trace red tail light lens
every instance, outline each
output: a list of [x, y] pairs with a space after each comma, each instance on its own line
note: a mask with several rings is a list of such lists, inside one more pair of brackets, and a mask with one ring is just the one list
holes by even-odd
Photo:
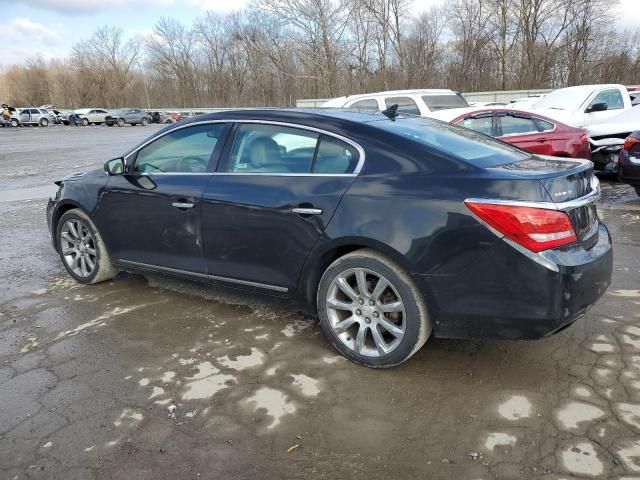
[[631, 136], [626, 138], [624, 145], [624, 150], [630, 151], [633, 146], [636, 145], [640, 144], [640, 138], [632, 137]]
[[533, 252], [537, 252], [569, 244], [577, 241], [577, 237], [569, 216], [564, 212], [546, 209], [511, 205], [488, 204], [466, 201], [465, 205], [480, 218], [489, 225], [510, 239]]

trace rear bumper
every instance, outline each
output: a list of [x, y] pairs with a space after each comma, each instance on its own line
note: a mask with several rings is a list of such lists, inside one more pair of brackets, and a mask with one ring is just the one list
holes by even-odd
[[556, 267], [552, 269], [532, 260], [502, 241], [470, 267], [455, 275], [418, 275], [427, 295], [431, 310], [435, 336], [449, 338], [480, 338], [535, 339], [553, 334], [579, 319], [605, 292], [611, 281], [613, 257], [610, 236], [605, 226], [600, 223], [598, 244], [587, 250], [580, 246], [572, 246], [546, 252], [545, 258]]
[[621, 150], [618, 162], [618, 174], [619, 180], [630, 185], [636, 186], [640, 185], [640, 163], [631, 159], [629, 153], [625, 150]]

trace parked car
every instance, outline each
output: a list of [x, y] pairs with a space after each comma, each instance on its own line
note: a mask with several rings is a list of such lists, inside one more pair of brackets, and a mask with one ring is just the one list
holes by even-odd
[[106, 125], [111, 126], [117, 125], [118, 126], [123, 126], [126, 124], [135, 125], [139, 124], [145, 126], [152, 122], [151, 116], [146, 112], [144, 110], [132, 108], [130, 108], [116, 110], [105, 117], [105, 121]]
[[169, 117], [170, 117], [172, 122], [176, 122], [182, 120], [184, 117], [178, 112], [169, 112]]
[[626, 140], [633, 131], [640, 130], [640, 106], [636, 106], [629, 109], [625, 109], [613, 117], [604, 122], [592, 126], [588, 128], [590, 138], [592, 153], [592, 157], [597, 169], [612, 173], [618, 172], [618, 161]]
[[91, 124], [101, 124], [105, 123], [107, 115], [110, 113], [105, 109], [99, 108], [85, 108], [75, 110], [74, 113], [78, 114], [81, 120], [82, 125], [87, 126]]
[[15, 107], [8, 105], [7, 107], [10, 113], [10, 123], [12, 127], [18, 127], [20, 123], [19, 120], [19, 113], [17, 109]]
[[167, 112], [159, 111], [150, 111], [152, 112], [147, 112], [151, 118], [151, 122], [154, 123], [163, 124], [168, 123], [172, 123], [172, 120], [170, 116]]
[[469, 107], [469, 105], [463, 96], [458, 92], [446, 89], [425, 89], [421, 90], [405, 90], [389, 91], [367, 94], [340, 97], [330, 100], [322, 105], [326, 108], [345, 108], [376, 111], [382, 111], [394, 105], [398, 105], [397, 112], [402, 114], [421, 115], [425, 116], [431, 112], [445, 109]]
[[589, 138], [585, 129], [568, 126], [556, 120], [532, 113], [510, 109], [453, 109], [429, 114], [433, 118], [446, 121], [451, 124], [463, 126], [537, 154], [553, 156], [590, 159], [591, 154]]
[[568, 125], [579, 127], [587, 127], [604, 122], [618, 114], [625, 109], [631, 108], [631, 98], [626, 88], [622, 85], [612, 84], [608, 85], [586, 85], [570, 87], [555, 90], [530, 107], [530, 109], [548, 117], [556, 119]]
[[29, 125], [47, 127], [52, 122], [49, 113], [46, 109], [29, 107], [30, 108], [24, 108], [18, 109], [18, 120], [20, 125]]
[[619, 155], [618, 166], [618, 176], [619, 180], [634, 187], [635, 191], [640, 197], [640, 130], [637, 130], [628, 136]]
[[514, 99], [508, 104], [508, 108], [517, 109], [527, 109], [532, 107], [540, 101], [546, 94], [533, 94], [526, 97], [522, 97]]
[[53, 243], [69, 275], [85, 285], [111, 279], [119, 270], [152, 271], [294, 299], [317, 313], [329, 341], [347, 358], [370, 367], [388, 367], [405, 361], [423, 345], [429, 336], [461, 338], [491, 337], [533, 339], [552, 334], [572, 324], [605, 292], [612, 274], [612, 247], [607, 228], [599, 221], [595, 205], [600, 189], [590, 161], [567, 159], [542, 159], [474, 131], [423, 118], [324, 109], [315, 111], [241, 110], [202, 115], [164, 128], [119, 157], [106, 162], [105, 169], [65, 176], [46, 210]]

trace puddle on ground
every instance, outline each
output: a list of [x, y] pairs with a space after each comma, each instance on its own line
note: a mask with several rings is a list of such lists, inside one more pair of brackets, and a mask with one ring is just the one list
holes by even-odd
[[598, 458], [595, 450], [592, 444], [587, 442], [581, 442], [573, 446], [569, 446], [561, 455], [564, 466], [571, 473], [597, 477], [603, 473], [604, 467], [602, 463]]
[[525, 397], [521, 395], [514, 395], [498, 407], [498, 411], [501, 416], [509, 420], [516, 420], [529, 417], [531, 413], [532, 406], [529, 400]]
[[265, 410], [266, 414], [273, 419], [266, 427], [270, 429], [278, 425], [282, 417], [287, 414], [292, 414], [296, 411], [296, 407], [289, 399], [286, 394], [278, 390], [268, 387], [263, 387], [258, 390], [250, 397], [243, 402], [253, 408], [256, 412], [262, 409]]
[[499, 432], [495, 432], [489, 434], [485, 442], [485, 446], [487, 450], [493, 451], [496, 446], [511, 446], [515, 445], [516, 441], [516, 437], [512, 435], [505, 433]]
[[605, 416], [605, 412], [601, 409], [588, 403], [574, 401], [568, 403], [557, 412], [557, 419], [562, 430], [573, 430], [578, 428], [580, 423], [593, 421]]

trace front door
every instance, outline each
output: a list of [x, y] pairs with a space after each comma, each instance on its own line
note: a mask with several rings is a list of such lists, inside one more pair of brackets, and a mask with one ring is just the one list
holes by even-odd
[[235, 127], [234, 141], [228, 143], [217, 173], [206, 187], [201, 203], [204, 245], [209, 274], [213, 279], [283, 292], [292, 290], [296, 287], [304, 262], [328, 224], [342, 196], [354, 179], [360, 153], [348, 142], [312, 130], [275, 124], [243, 123]]
[[157, 138], [127, 158], [127, 173], [110, 177], [95, 217], [113, 259], [122, 263], [140, 266], [165, 268], [203, 274], [207, 271], [203, 256], [200, 199], [215, 167], [229, 127], [221, 122], [175, 129]]

